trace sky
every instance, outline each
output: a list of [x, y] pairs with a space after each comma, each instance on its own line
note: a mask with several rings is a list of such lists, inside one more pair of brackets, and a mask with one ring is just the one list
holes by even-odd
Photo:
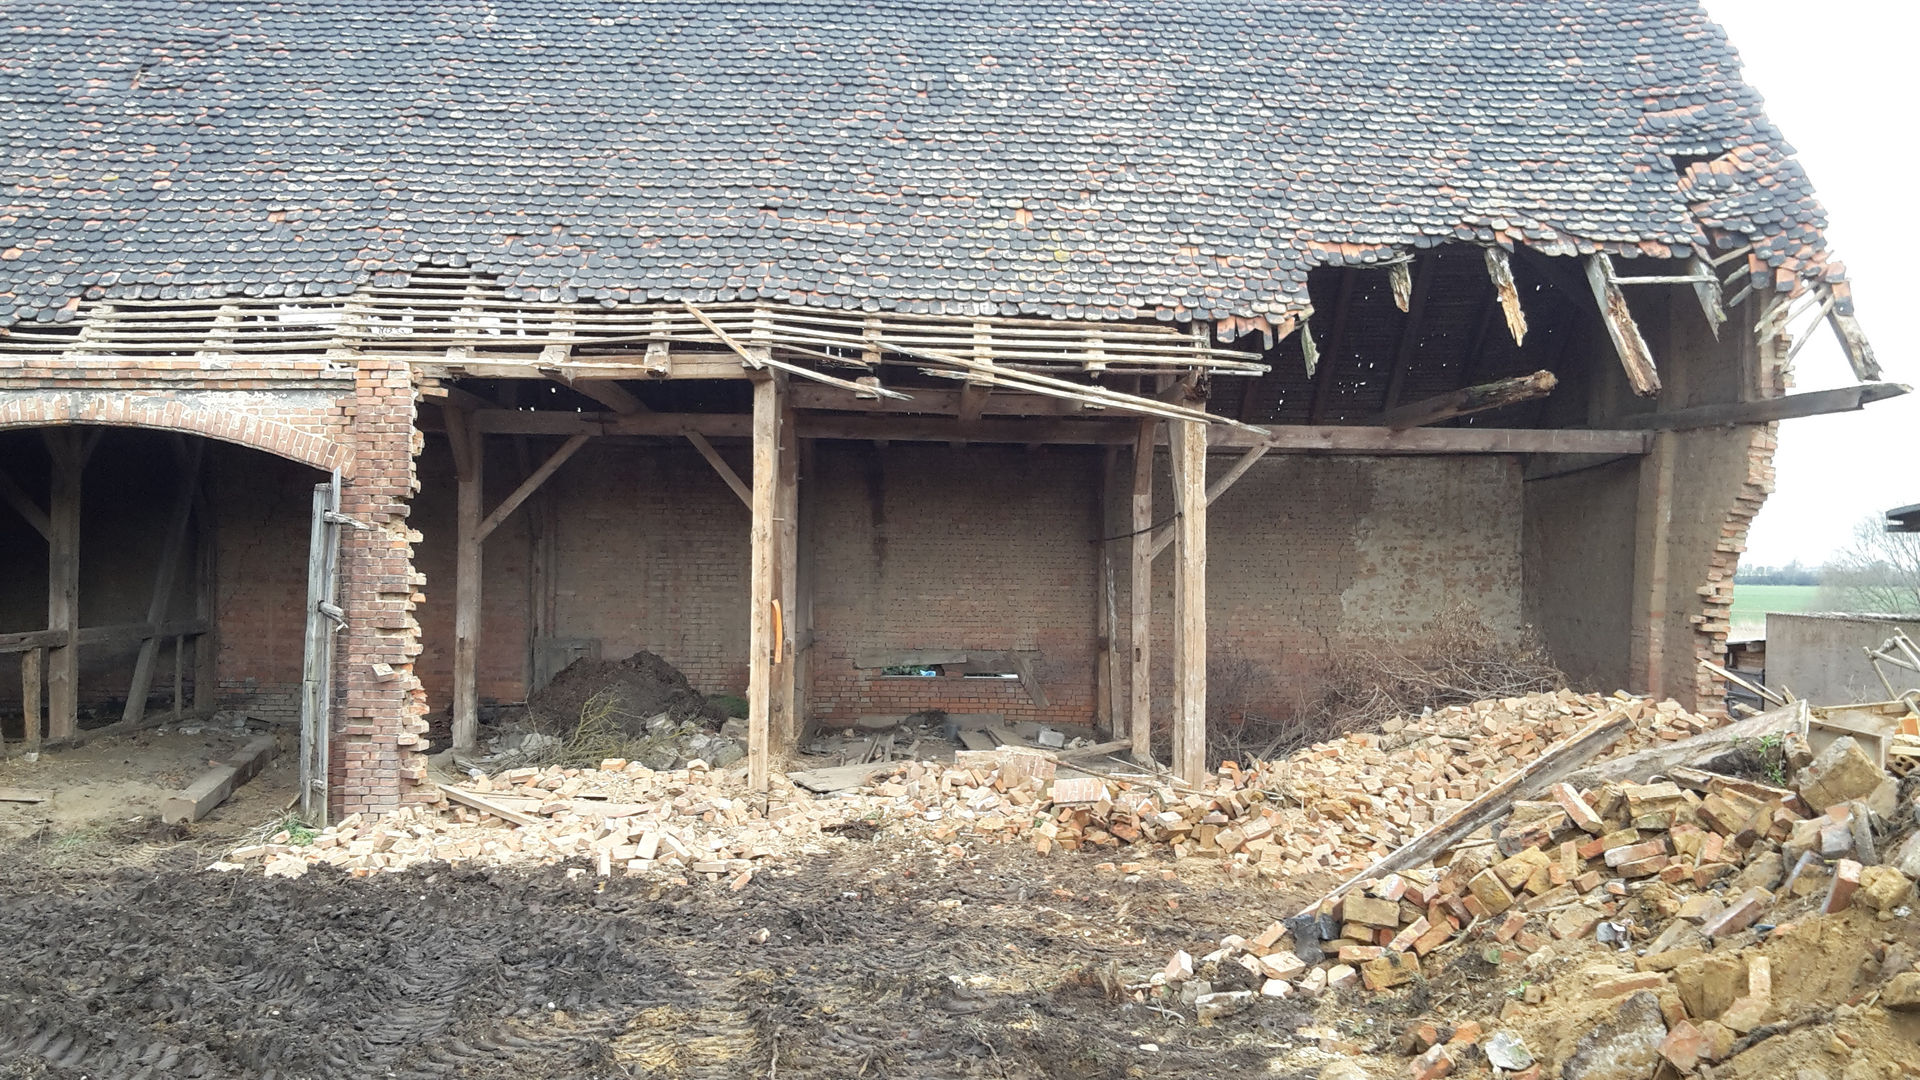
[[[1795, 149], [1829, 215], [1828, 240], [1853, 280], [1856, 312], [1889, 381], [1920, 384], [1920, 328], [1896, 290], [1915, 281], [1913, 238], [1920, 230], [1920, 145], [1909, 135], [1915, 102], [1913, 41], [1920, 26], [1920, 6], [1872, 0], [1826, 0], [1818, 5], [1777, 0], [1704, 0], [1708, 12], [1724, 27], [1743, 60], [1745, 79], [1765, 97], [1768, 116]], [[1816, 566], [1846, 544], [1857, 521], [1896, 506], [1920, 503], [1920, 392], [1853, 412], [1783, 421], [1775, 463], [1777, 488], [1752, 526], [1745, 564], [1778, 565], [1794, 560]], [[1823, 323], [1793, 362], [1795, 390], [1823, 389], [1853, 382], [1853, 374]]]

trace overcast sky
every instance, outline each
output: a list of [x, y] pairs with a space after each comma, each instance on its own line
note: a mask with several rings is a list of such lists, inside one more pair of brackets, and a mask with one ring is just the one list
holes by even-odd
[[[1917, 284], [1912, 236], [1920, 232], [1920, 201], [1915, 200], [1920, 161], [1909, 118], [1916, 107], [1916, 59], [1913, 48], [1920, 17], [1907, 3], [1834, 0], [1812, 5], [1780, 0], [1704, 0], [1744, 60], [1746, 81], [1765, 96], [1768, 114], [1798, 153], [1831, 220], [1827, 237], [1853, 279], [1857, 313], [1890, 382], [1920, 383], [1920, 329], [1899, 290]], [[1870, 406], [1865, 411], [1783, 421], [1776, 463], [1776, 489], [1751, 530], [1748, 564], [1780, 564], [1795, 558], [1816, 565], [1845, 543], [1856, 521], [1896, 506], [1920, 503], [1920, 393]], [[1795, 359], [1795, 389], [1819, 389], [1850, 383], [1854, 376], [1824, 327]]]

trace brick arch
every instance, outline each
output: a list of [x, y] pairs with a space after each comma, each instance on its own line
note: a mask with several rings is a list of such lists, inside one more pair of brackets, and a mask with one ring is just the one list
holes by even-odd
[[128, 427], [193, 434], [255, 449], [330, 472], [336, 470], [349, 477], [353, 470], [353, 450], [343, 443], [281, 421], [224, 406], [171, 397], [111, 391], [28, 391], [0, 396], [0, 430], [77, 424]]

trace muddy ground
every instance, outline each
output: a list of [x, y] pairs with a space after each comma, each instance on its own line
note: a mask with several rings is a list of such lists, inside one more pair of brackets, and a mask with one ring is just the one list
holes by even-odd
[[1211, 866], [1165, 881], [1162, 862], [1129, 880], [1082, 855], [1039, 857], [1020, 847], [990, 845], [959, 858], [927, 859], [881, 833], [784, 871], [762, 872], [743, 888], [536, 872], [416, 871], [357, 882], [323, 869], [296, 881], [201, 870], [213, 852], [126, 827], [111, 842], [162, 852], [142, 867], [31, 844], [0, 853], [0, 1075], [43, 1077], [901, 1077], [1126, 1077], [1313, 1076], [1320, 1052], [1294, 1029], [1311, 1021], [1305, 1009], [1279, 1001], [1212, 1026], [1124, 1001], [1107, 987], [1115, 970], [1136, 976], [1178, 947], [1194, 949], [1247, 926], [1256, 912], [1284, 913], [1305, 893], [1228, 882]]

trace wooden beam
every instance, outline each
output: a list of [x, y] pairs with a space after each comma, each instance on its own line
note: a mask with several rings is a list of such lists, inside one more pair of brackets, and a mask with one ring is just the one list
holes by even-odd
[[[1544, 792], [1623, 737], [1631, 726], [1623, 706], [1617, 707], [1574, 735], [1552, 747], [1514, 775], [1496, 785], [1397, 850], [1379, 860], [1326, 894], [1322, 901], [1339, 898], [1361, 883], [1402, 870], [1422, 866], [1468, 835], [1506, 815], [1516, 801]], [[1320, 904], [1315, 904], [1302, 914], [1313, 912]]]
[[1131, 545], [1129, 599], [1130, 661], [1129, 706], [1126, 721], [1135, 759], [1143, 764], [1152, 762], [1151, 655], [1153, 480], [1156, 435], [1159, 421], [1150, 417], [1137, 421], [1133, 450], [1133, 477], [1130, 510]]
[[[195, 440], [183, 456], [181, 481], [173, 512], [163, 539], [145, 622], [156, 627], [164, 623], [175, 585], [186, 551], [186, 542], [205, 444], [203, 440]], [[161, 639], [158, 635], [143, 640], [136, 658], [122, 717], [123, 723], [137, 723], [143, 718], [152, 681], [153, 669]]]
[[[45, 430], [44, 435], [52, 461], [48, 545], [49, 550], [48, 629], [71, 636], [78, 628], [79, 611], [82, 480], [88, 449], [79, 430], [69, 428]], [[71, 637], [46, 651], [46, 676], [49, 739], [69, 738], [77, 729], [79, 642]]]
[[[1388, 454], [1537, 453], [1646, 454], [1651, 444], [1648, 433], [1637, 431], [1568, 429], [1424, 428], [1395, 431], [1389, 428], [1328, 426], [1317, 428], [1289, 426], [1272, 429], [1268, 442], [1275, 451]], [[1221, 432], [1221, 444], [1234, 446], [1247, 445], [1230, 432]]]
[[448, 436], [454, 448], [457, 482], [453, 689], [452, 694], [452, 740], [455, 751], [470, 752], [477, 746], [477, 668], [481, 626], [483, 551], [484, 435], [461, 410], [447, 410]]
[[748, 698], [749, 720], [748, 758], [750, 790], [766, 792], [770, 776], [773, 699], [772, 664], [777, 647], [774, 624], [777, 595], [776, 525], [778, 494], [779, 425], [784, 385], [779, 379], [766, 378], [754, 383], [750, 547], [749, 676]]
[[1506, 323], [1516, 345], [1523, 343], [1528, 327], [1511, 268], [1509, 255], [1504, 249], [1497, 247], [1484, 248], [1487, 268], [1494, 290], [1496, 299], [1504, 314]]
[[1344, 345], [1344, 337], [1352, 306], [1351, 297], [1360, 272], [1350, 268], [1339, 270], [1341, 278], [1327, 343], [1315, 374], [1313, 394], [1309, 410], [1309, 423], [1322, 424], [1329, 408], [1332, 388]]
[[808, 383], [791, 385], [789, 390], [796, 409], [840, 411], [902, 415], [958, 416], [971, 387], [976, 389], [980, 408], [979, 417], [1035, 416], [1100, 417], [1105, 411], [1082, 402], [1018, 392], [993, 394], [990, 385], [964, 383], [957, 389], [915, 387], [909, 400], [872, 398], [855, 400], [839, 390]]
[[202, 484], [196, 489], [194, 510], [196, 571], [194, 587], [194, 617], [207, 629], [193, 637], [193, 711], [198, 715], [209, 716], [218, 708], [218, 628], [214, 625], [216, 602], [218, 551], [216, 540], [217, 528], [204, 477]]
[[1410, 296], [1405, 308], [1407, 315], [1397, 345], [1389, 376], [1383, 408], [1392, 409], [1398, 405], [1414, 355], [1417, 350], [1424, 316], [1424, 310], [1435, 271], [1436, 257], [1430, 254], [1419, 260], [1414, 270]]
[[591, 436], [581, 432], [572, 436], [520, 483], [502, 503], [478, 525], [478, 540], [484, 541], [552, 476], [554, 472], [581, 448]]
[[[1226, 473], [1212, 481], [1207, 488], [1206, 503], [1209, 507], [1222, 495], [1261, 458], [1269, 451], [1270, 447], [1262, 445], [1249, 448]], [[1152, 555], [1156, 557], [1175, 540], [1176, 526], [1171, 524], [1155, 533], [1151, 549]]]
[[193, 636], [207, 633], [208, 624], [196, 619], [186, 619], [159, 625], [140, 623], [117, 624], [83, 628], [73, 633], [51, 629], [0, 634], [0, 653], [21, 652], [26, 650], [59, 647], [71, 640], [82, 646], [113, 645], [122, 646], [136, 643], [149, 637]]
[[1834, 332], [1857, 378], [1863, 381], [1872, 381], [1880, 379], [1882, 375], [1875, 353], [1853, 314], [1841, 312], [1837, 304], [1827, 312], [1827, 321]]
[[804, 719], [796, 713], [797, 693], [797, 673], [799, 498], [799, 441], [790, 399], [785, 393], [779, 411], [774, 528], [776, 593], [778, 602], [774, 641], [776, 652], [772, 660], [773, 716], [769, 742], [783, 752], [797, 743]]
[[1661, 383], [1654, 360], [1615, 278], [1610, 257], [1602, 252], [1587, 257], [1585, 268], [1590, 287], [1624, 370], [1635, 393], [1645, 397], [1660, 391]]
[[[1112, 542], [1096, 544], [1094, 623], [1095, 650], [1094, 673], [1094, 727], [1115, 736], [1114, 677], [1114, 644], [1117, 633], [1116, 591]], [[1113, 504], [1117, 482], [1119, 446], [1109, 445], [1103, 448], [1096, 487], [1095, 527], [1097, 536], [1106, 537], [1113, 533]]]
[[752, 496], [749, 487], [720, 455], [717, 450], [707, 438], [697, 432], [688, 432], [687, 437], [692, 444], [742, 502], [751, 509], [752, 505]]
[[1693, 278], [1691, 285], [1707, 322], [1715, 338], [1719, 338], [1720, 328], [1727, 318], [1724, 307], [1720, 281], [1711, 263], [1697, 254], [1688, 261], [1689, 276]]
[[24, 651], [21, 656], [21, 669], [24, 728], [24, 752], [38, 752], [42, 743], [44, 669], [45, 649], [35, 648]]
[[1207, 607], [1206, 453], [1207, 425], [1185, 422], [1173, 424], [1170, 432], [1175, 470], [1176, 535], [1175, 678], [1177, 691], [1172, 762], [1174, 774], [1191, 787], [1203, 783], [1207, 773]]
[[4, 470], [0, 470], [0, 500], [11, 506], [45, 539], [50, 538], [52, 529], [48, 515]]
[[580, 379], [570, 382], [559, 380], [562, 384], [622, 415], [627, 415], [651, 411], [635, 396], [616, 381], [608, 379]]
[[[543, 435], [567, 435], [578, 434], [680, 437], [693, 432], [714, 437], [748, 437], [751, 419], [745, 414], [713, 413], [639, 413], [629, 414], [489, 409], [469, 413], [471, 427], [486, 434]], [[435, 430], [430, 424], [422, 424], [423, 431]]]
[[1558, 379], [1551, 373], [1543, 370], [1530, 375], [1499, 380], [1441, 394], [1390, 410], [1375, 417], [1372, 423], [1397, 431], [1401, 431], [1532, 400], [1548, 395], [1556, 388]]
[[1649, 413], [1619, 418], [1617, 422], [1621, 427], [1660, 430], [1680, 430], [1715, 426], [1765, 423], [1792, 418], [1859, 410], [1869, 404], [1911, 393], [1910, 386], [1896, 383], [1866, 383], [1827, 390], [1806, 392], [1765, 399], [1698, 406], [1661, 413]]

